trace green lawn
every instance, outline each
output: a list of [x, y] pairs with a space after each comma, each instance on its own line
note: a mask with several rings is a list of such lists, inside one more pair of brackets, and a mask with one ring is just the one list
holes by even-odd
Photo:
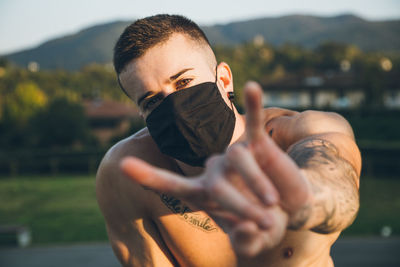
[[107, 239], [104, 222], [96, 201], [95, 192], [95, 177], [74, 177], [66, 176], [64, 177], [23, 177], [8, 179], [0, 179], [0, 224], [22, 224], [30, 227], [34, 244], [40, 244], [60, 242], [80, 242], [103, 241]]
[[356, 235], [380, 235], [382, 227], [389, 226], [392, 231], [392, 235], [400, 236], [400, 179], [398, 178], [387, 179], [381, 178], [361, 177], [360, 196], [360, 208], [359, 213], [354, 223], [349, 228], [344, 231], [343, 236]]
[[[98, 208], [95, 196], [95, 177], [81, 177], [65, 176], [63, 177], [25, 177], [0, 179], [0, 224], [22, 224], [30, 227], [34, 244], [84, 242], [103, 241], [107, 240], [103, 219]], [[394, 235], [400, 235], [400, 179], [381, 179], [363, 178], [361, 184], [361, 206], [359, 214], [355, 222], [344, 234], [345, 236], [356, 235], [379, 235], [383, 225], [390, 226]]]

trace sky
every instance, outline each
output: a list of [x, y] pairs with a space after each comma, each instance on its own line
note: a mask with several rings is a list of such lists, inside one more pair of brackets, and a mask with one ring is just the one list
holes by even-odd
[[291, 14], [304, 14], [326, 16], [332, 16], [344, 13], [352, 13], [368, 20], [381, 20], [400, 19], [400, 0], [305, 0], [301, 1], [277, 0], [272, 1], [264, 0], [199, 0], [195, 1], [187, 0], [103, 0], [0, 0], [0, 55], [34, 47], [48, 40], [77, 32], [81, 29], [101, 23], [105, 23], [117, 20], [130, 20], [160, 13], [180, 14], [188, 17], [201, 25], [210, 25], [269, 16], [273, 17]]

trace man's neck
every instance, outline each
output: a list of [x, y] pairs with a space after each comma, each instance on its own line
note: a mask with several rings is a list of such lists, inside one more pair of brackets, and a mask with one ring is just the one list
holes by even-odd
[[238, 113], [236, 109], [235, 108], [235, 113], [236, 119], [234, 131], [229, 146], [239, 141], [244, 140], [245, 136], [244, 137], [245, 131], [245, 116]]
[[203, 167], [198, 167], [189, 165], [183, 162], [176, 159], [174, 159], [179, 169], [184, 176], [189, 177], [196, 176], [202, 173], [204, 169]]

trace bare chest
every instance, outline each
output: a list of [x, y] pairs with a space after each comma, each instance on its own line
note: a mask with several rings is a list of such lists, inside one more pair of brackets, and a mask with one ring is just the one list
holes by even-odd
[[313, 233], [306, 231], [300, 232], [288, 231], [283, 241], [275, 248], [265, 252], [252, 259], [242, 259], [237, 257], [233, 252], [227, 234], [213, 221], [209, 215], [202, 211], [195, 210], [182, 201], [172, 196], [164, 194], [157, 194], [159, 206], [157, 208], [156, 226], [160, 235], [159, 238], [163, 240], [173, 256], [174, 256], [181, 266], [330, 266], [329, 262], [331, 260], [329, 255], [330, 247], [336, 238]]

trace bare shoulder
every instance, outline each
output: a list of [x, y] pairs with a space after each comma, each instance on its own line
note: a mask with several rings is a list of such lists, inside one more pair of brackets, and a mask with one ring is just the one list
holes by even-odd
[[287, 118], [286, 122], [290, 122], [292, 124], [296, 124], [296, 126], [301, 126], [302, 129], [307, 129], [308, 132], [318, 133], [331, 132], [339, 132], [348, 136], [354, 139], [354, 134], [351, 126], [345, 118], [339, 114], [334, 112], [326, 112], [322, 111], [308, 110], [301, 112], [286, 109], [278, 108], [265, 108], [264, 111], [265, 122], [269, 123], [280, 119]]
[[266, 127], [265, 128], [275, 141], [283, 150], [287, 150], [291, 145], [305, 138], [315, 135], [332, 133], [336, 133], [340, 136], [345, 136], [354, 141], [354, 134], [351, 126], [343, 116], [333, 112], [326, 112], [310, 110], [299, 112], [285, 109], [275, 108], [269, 108], [264, 110], [264, 119]]
[[116, 161], [120, 161], [124, 157], [129, 156], [133, 156], [141, 158], [145, 160], [148, 158], [152, 158], [149, 155], [159, 154], [159, 152], [148, 131], [147, 128], [144, 128], [139, 131], [131, 136], [128, 137], [120, 141], [114, 145], [108, 150], [101, 163], [100, 168], [104, 164], [112, 163]]
[[160, 201], [155, 193], [135, 183], [123, 174], [119, 166], [122, 159], [127, 156], [132, 156], [137, 157], [159, 167], [166, 168], [170, 168], [171, 161], [160, 153], [150, 136], [146, 128], [137, 133], [119, 142], [109, 149], [99, 166], [96, 178], [96, 194], [98, 203], [105, 220], [109, 239], [114, 252], [120, 261], [125, 266], [145, 266], [145, 263], [149, 261], [150, 255], [154, 256], [151, 262], [156, 266], [171, 266], [171, 261], [168, 257], [168, 252], [163, 252], [163, 250], [168, 251], [162, 246], [157, 245], [160, 239], [152, 225], [151, 212], [151, 207], [157, 206]]
[[316, 134], [332, 132], [333, 133], [340, 133], [345, 135], [349, 137], [354, 140], [354, 134], [351, 126], [345, 118], [339, 114], [334, 112], [325, 112], [319, 111], [309, 110], [300, 113], [297, 115], [300, 121], [301, 122], [306, 124], [305, 126], [313, 129]]
[[[127, 138], [122, 140], [109, 149], [101, 162], [96, 175], [96, 191], [98, 202], [107, 223], [110, 223], [120, 217], [129, 216], [134, 212], [139, 213], [144, 213], [146, 209], [146, 204], [149, 201], [144, 201], [138, 205], [148, 194], [148, 191], [139, 185], [134, 183], [125, 176], [121, 171], [119, 166], [122, 159], [127, 156], [132, 156], [137, 157], [153, 165], [164, 168], [171, 168], [171, 161], [161, 154], [148, 132], [146, 127], [135, 134]], [[124, 207], [119, 210], [118, 206]]]

